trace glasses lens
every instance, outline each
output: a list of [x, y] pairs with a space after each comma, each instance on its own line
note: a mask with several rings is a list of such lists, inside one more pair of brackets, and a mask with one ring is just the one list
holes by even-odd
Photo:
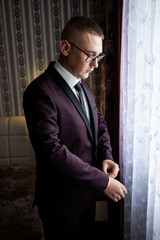
[[98, 56], [90, 55], [86, 60], [86, 62], [90, 63], [94, 61], [97, 57]]
[[103, 54], [99, 56], [91, 55], [86, 59], [86, 62], [90, 63], [94, 61], [96, 58], [98, 63], [105, 55]]
[[99, 56], [97, 58], [98, 63], [105, 55], [103, 54]]

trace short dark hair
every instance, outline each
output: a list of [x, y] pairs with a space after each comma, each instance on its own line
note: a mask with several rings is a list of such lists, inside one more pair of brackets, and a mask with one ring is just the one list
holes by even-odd
[[75, 29], [76, 30], [83, 32], [90, 33], [94, 35], [100, 36], [103, 40], [104, 38], [104, 36], [102, 30], [98, 24], [92, 19], [82, 16], [75, 16], [77, 17], [72, 17], [67, 23], [64, 28], [61, 34], [61, 40], [70, 40], [70, 38], [74, 33]]

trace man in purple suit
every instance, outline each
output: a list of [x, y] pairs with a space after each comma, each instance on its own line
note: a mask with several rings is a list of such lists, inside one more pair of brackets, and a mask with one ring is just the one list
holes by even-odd
[[85, 17], [73, 17], [67, 23], [62, 32], [60, 44], [60, 49], [61, 53], [58, 61], [50, 63], [46, 71], [31, 83], [26, 90], [24, 94], [24, 110], [31, 141], [36, 155], [36, 175], [35, 196], [34, 205], [37, 205], [44, 230], [44, 239], [48, 240], [57, 239], [78, 239], [91, 234], [93, 229], [95, 216], [95, 203], [97, 198], [104, 194], [109, 198], [116, 202], [125, 197], [127, 190], [116, 178], [120, 167], [113, 161], [112, 152], [110, 141], [105, 120], [98, 110], [91, 90], [85, 80], [94, 69], [98, 67], [98, 62], [105, 56], [102, 53], [102, 41], [104, 37], [101, 28], [92, 20]]

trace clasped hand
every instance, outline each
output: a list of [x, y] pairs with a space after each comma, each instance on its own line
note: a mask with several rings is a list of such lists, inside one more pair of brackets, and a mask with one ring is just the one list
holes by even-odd
[[102, 169], [105, 173], [109, 175], [109, 183], [107, 187], [104, 192], [105, 195], [115, 202], [117, 202], [123, 198], [124, 198], [127, 193], [127, 190], [124, 185], [114, 178], [118, 177], [117, 176], [119, 171], [119, 167], [118, 164], [110, 160], [107, 160], [107, 159], [102, 162]]

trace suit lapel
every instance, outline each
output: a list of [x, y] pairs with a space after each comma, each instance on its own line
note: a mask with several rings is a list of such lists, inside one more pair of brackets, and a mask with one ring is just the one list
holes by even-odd
[[84, 122], [85, 123], [90, 135], [91, 139], [96, 147], [97, 147], [97, 138], [96, 123], [94, 111], [91, 101], [91, 100], [87, 91], [83, 84], [82, 85], [83, 88], [87, 98], [89, 105], [89, 107], [91, 111], [91, 117], [93, 124], [93, 132], [91, 126], [85, 113], [80, 103], [75, 95], [66, 82], [56, 70], [54, 67], [54, 62], [51, 62], [47, 70], [52, 74], [54, 73], [54, 78], [56, 82], [63, 90], [70, 99], [79, 113]]
[[[59, 75], [58, 80], [56, 77], [56, 82], [63, 90], [70, 99], [79, 113], [84, 122], [85, 123], [88, 130], [91, 138], [92, 140], [93, 141], [94, 141], [92, 130], [90, 124], [86, 115], [80, 103], [75, 95], [66, 82], [62, 77], [58, 74]], [[57, 71], [55, 72], [59, 73]]]

